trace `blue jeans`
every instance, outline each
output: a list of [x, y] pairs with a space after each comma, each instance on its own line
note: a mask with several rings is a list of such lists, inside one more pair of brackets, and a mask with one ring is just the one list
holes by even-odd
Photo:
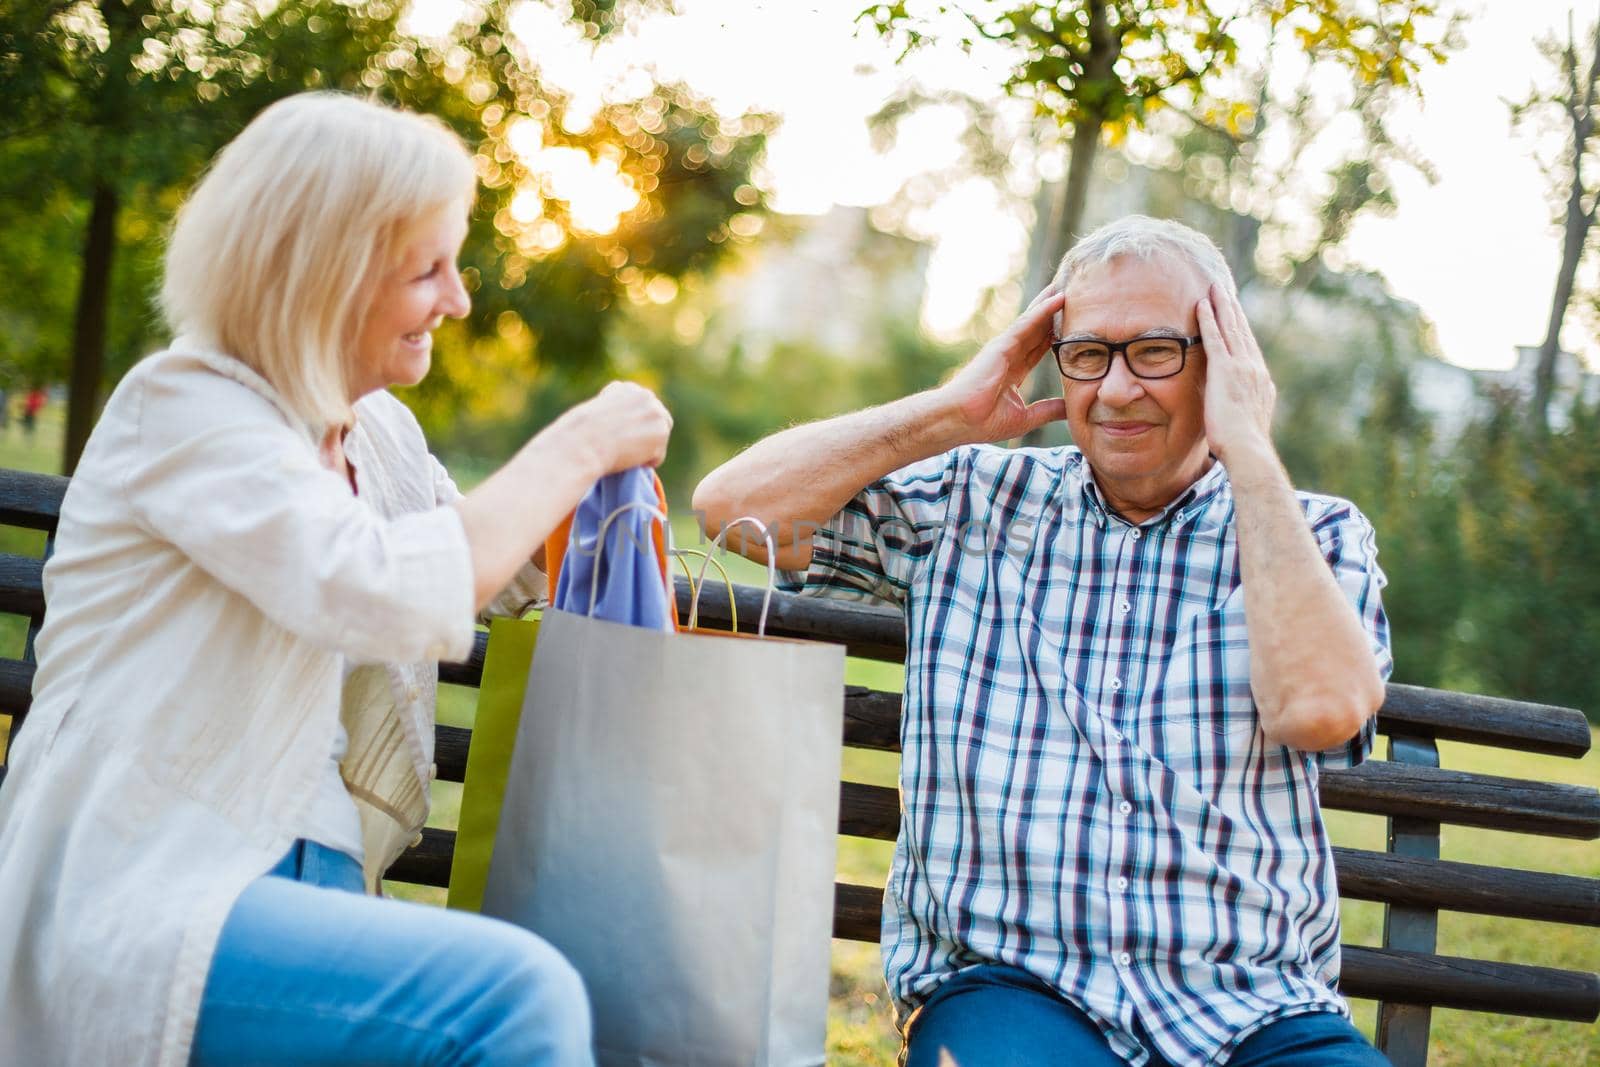
[[[1081, 1011], [1041, 981], [1017, 969], [999, 965], [986, 965], [968, 969], [939, 987], [912, 1019], [904, 1061], [907, 1067], [1037, 1067], [1054, 1063], [1076, 1067], [1124, 1067], [1095, 1024]], [[1293, 1015], [1268, 1024], [1237, 1045], [1227, 1062], [1230, 1067], [1387, 1067], [1390, 1063], [1342, 1016], [1327, 1012]], [[1189, 1067], [1172, 1063], [1153, 1051], [1149, 1067]], [[1141, 1041], [1150, 1049], [1149, 1039], [1141, 1035]]]
[[206, 983], [191, 1060], [198, 1067], [241, 1067], [245, 1065], [536, 1065], [540, 1067], [589, 1067], [593, 1062], [589, 1007], [580, 977], [550, 945], [516, 926], [485, 917], [363, 895], [360, 865], [347, 855], [301, 840], [269, 874], [248, 885], [228, 915]]

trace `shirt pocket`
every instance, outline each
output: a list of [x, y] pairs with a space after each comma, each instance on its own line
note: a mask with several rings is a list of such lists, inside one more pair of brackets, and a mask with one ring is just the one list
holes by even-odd
[[1195, 612], [1180, 623], [1166, 666], [1153, 727], [1164, 756], [1187, 757], [1201, 763], [1238, 745], [1250, 743], [1259, 724], [1250, 684], [1250, 651], [1241, 595], [1234, 596], [1215, 607]]

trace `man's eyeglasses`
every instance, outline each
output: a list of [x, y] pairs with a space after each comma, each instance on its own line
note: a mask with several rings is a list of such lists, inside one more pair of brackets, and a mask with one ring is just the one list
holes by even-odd
[[1175, 337], [1162, 335], [1137, 337], [1121, 343], [1090, 340], [1059, 340], [1051, 343], [1051, 348], [1063, 376], [1076, 381], [1092, 381], [1104, 378], [1109, 372], [1112, 361], [1118, 353], [1122, 353], [1131, 374], [1142, 379], [1159, 379], [1175, 376], [1183, 370], [1189, 349], [1201, 343], [1202, 337]]

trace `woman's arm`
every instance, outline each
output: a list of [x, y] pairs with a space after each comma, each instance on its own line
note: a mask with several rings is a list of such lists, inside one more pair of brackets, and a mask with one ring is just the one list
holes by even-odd
[[474, 611], [503, 587], [597, 476], [612, 470], [661, 460], [671, 419], [648, 390], [616, 383], [536, 436], [509, 464], [455, 507], [439, 507], [386, 520], [354, 496], [347, 480], [327, 469], [274, 402], [191, 358], [169, 354], [136, 367], [107, 405], [122, 408], [131, 433], [115, 452], [116, 467], [102, 476], [122, 490], [135, 522], [250, 602], [284, 629], [364, 662], [454, 658], [470, 651]]

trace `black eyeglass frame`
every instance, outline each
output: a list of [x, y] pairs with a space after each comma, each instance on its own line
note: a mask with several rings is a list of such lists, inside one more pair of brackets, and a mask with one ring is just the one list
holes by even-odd
[[[1072, 381], [1098, 381], [1108, 376], [1116, 357], [1121, 354], [1131, 375], [1142, 380], [1160, 380], [1181, 374], [1186, 365], [1188, 350], [1204, 343], [1201, 336], [1175, 336], [1163, 333], [1157, 333], [1138, 336], [1120, 343], [1084, 338], [1053, 340], [1049, 346], [1062, 376]], [[1152, 375], [1142, 374], [1135, 368], [1127, 353], [1129, 347], [1142, 342], [1155, 340], [1177, 341], [1180, 345], [1180, 354], [1176, 369], [1168, 373]], [[1080, 377], [1068, 373], [1062, 361], [1062, 347], [1071, 344], [1092, 344], [1102, 345], [1109, 351], [1105, 368], [1100, 374], [1088, 378]]]

